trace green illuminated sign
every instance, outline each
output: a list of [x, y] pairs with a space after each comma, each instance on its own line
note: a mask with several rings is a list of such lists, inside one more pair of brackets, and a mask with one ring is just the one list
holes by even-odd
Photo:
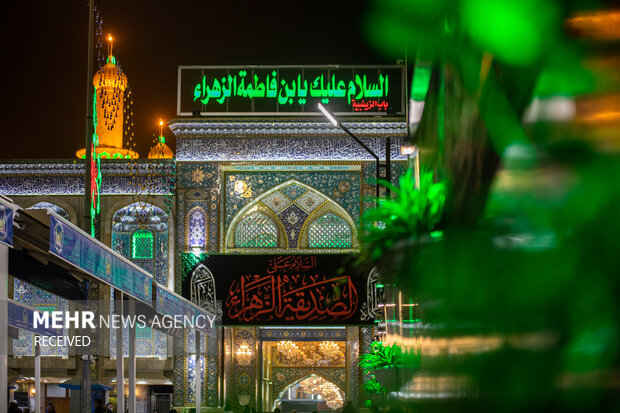
[[332, 111], [338, 113], [403, 113], [403, 66], [362, 66], [358, 67], [342, 66], [279, 67], [250, 66], [246, 67], [179, 67], [178, 116], [188, 116], [198, 111], [204, 114], [320, 114], [317, 107], [318, 102], [324, 104]]

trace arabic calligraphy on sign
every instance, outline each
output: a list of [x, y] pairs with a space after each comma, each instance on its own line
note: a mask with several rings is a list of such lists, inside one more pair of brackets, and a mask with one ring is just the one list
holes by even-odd
[[353, 99], [351, 102], [351, 106], [353, 107], [354, 111], [371, 111], [375, 108], [379, 111], [387, 111], [388, 107], [388, 102], [384, 100], [383, 101], [371, 100], [357, 100]]
[[317, 269], [315, 256], [284, 256], [271, 258], [266, 269], [266, 274], [252, 274], [244, 275], [232, 282], [226, 301], [228, 316], [232, 319], [242, 322], [265, 322], [273, 320], [294, 321], [332, 321], [345, 320], [353, 316], [358, 308], [358, 294], [352, 280], [349, 275], [334, 276], [320, 273]]
[[388, 107], [387, 99], [389, 90], [389, 74], [379, 74], [376, 82], [369, 81], [366, 75], [355, 74], [351, 80], [345, 80], [334, 74], [321, 74], [305, 80], [301, 74], [288, 79], [281, 78], [279, 73], [275, 70], [263, 77], [257, 74], [251, 75], [245, 70], [240, 70], [237, 74], [211, 78], [206, 75], [202, 75], [202, 81], [195, 84], [193, 91], [193, 101], [198, 101], [205, 105], [213, 101], [223, 106], [227, 100], [235, 97], [249, 99], [271, 99], [281, 105], [307, 105], [308, 99], [315, 98], [322, 99], [323, 103], [327, 103], [331, 99], [345, 99], [347, 104], [357, 111], [387, 111]]
[[304, 272], [316, 268], [316, 256], [301, 256], [287, 255], [285, 256], [277, 256], [269, 260], [266, 270], [268, 274], [273, 274], [277, 272], [289, 273]]

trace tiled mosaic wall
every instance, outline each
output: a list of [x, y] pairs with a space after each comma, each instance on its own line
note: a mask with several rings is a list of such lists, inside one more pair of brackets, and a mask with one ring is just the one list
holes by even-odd
[[348, 400], [355, 401], [359, 400], [359, 390], [361, 387], [360, 372], [360, 368], [358, 367], [359, 359], [360, 332], [358, 327], [347, 327], [347, 345], [346, 362], [347, 366], [346, 368], [348, 373], [345, 393]]
[[[48, 292], [40, 289], [24, 281], [15, 278], [13, 282], [13, 300], [43, 311], [69, 311], [69, 301]], [[34, 333], [19, 329], [19, 338], [13, 341], [12, 351], [14, 356], [34, 356]], [[68, 356], [69, 350], [67, 346], [41, 345], [41, 356]], [[65, 335], [69, 331], [65, 329]]]
[[[238, 212], [271, 189], [288, 181], [295, 180], [317, 191], [317, 193], [341, 207], [355, 224], [359, 222], [362, 211], [363, 190], [365, 186], [362, 178], [363, 162], [298, 164], [233, 165], [204, 162], [182, 162], [178, 164], [177, 209], [177, 251], [190, 251], [190, 236], [194, 231], [192, 224], [201, 220], [193, 220], [191, 215], [199, 208], [207, 214], [205, 230], [208, 234], [203, 251], [210, 252], [224, 252], [225, 236], [229, 226]], [[176, 282], [175, 288], [180, 289], [180, 282]]]
[[[274, 187], [291, 180], [295, 180], [315, 189], [337, 203], [351, 216], [354, 221], [358, 221], [360, 214], [360, 186], [361, 176], [359, 166], [355, 165], [307, 165], [297, 168], [289, 165], [281, 166], [263, 166], [259, 168], [231, 167], [225, 168], [222, 172], [223, 185], [224, 223], [226, 229], [236, 213], [253, 200]], [[238, 189], [245, 188], [244, 192]]]
[[124, 233], [113, 231], [111, 233], [111, 245], [114, 250], [121, 255], [129, 259], [137, 265], [153, 275], [155, 281], [165, 286], [168, 285], [168, 231], [158, 232], [154, 232], [154, 240], [153, 244], [154, 250], [153, 259], [147, 260], [131, 260], [131, 233]]
[[[154, 205], [139, 203], [135, 203], [117, 210], [113, 217], [111, 236], [111, 247], [118, 253], [153, 275], [155, 281], [165, 286], [168, 285], [168, 242], [169, 235], [168, 231], [167, 216], [164, 211]], [[167, 357], [167, 335], [158, 331], [146, 327], [144, 328], [136, 328], [136, 356], [145, 358]], [[135, 258], [132, 252], [135, 232], [144, 231], [152, 235], [152, 245], [147, 253], [152, 258]], [[110, 357], [116, 358], [116, 335], [115, 331], [110, 331]], [[124, 356], [128, 356], [128, 331], [123, 329]], [[111, 310], [113, 307], [113, 301], [114, 297], [112, 292]]]
[[[136, 356], [142, 358], [150, 358], [167, 357], [167, 344], [168, 336], [164, 333], [148, 327], [136, 327]], [[110, 332], [110, 357], [116, 359], [116, 331], [111, 329]], [[129, 329], [123, 329], [123, 349], [124, 357], [129, 357]], [[110, 312], [113, 313], [114, 309], [114, 291], [111, 291]]]
[[[191, 256], [224, 251], [226, 233], [238, 212], [275, 187], [291, 180], [295, 180], [312, 188], [342, 208], [354, 223], [358, 225], [365, 208], [373, 206], [375, 170], [374, 162], [314, 162], [295, 164], [279, 162], [233, 165], [228, 162], [179, 162], [177, 169], [178, 174], [176, 208], [176, 264], [175, 291], [182, 292], [183, 261]], [[256, 354], [249, 365], [240, 365], [234, 354], [235, 349], [244, 343], [256, 352], [256, 328], [242, 329], [235, 328], [232, 337], [232, 365], [227, 369], [232, 378], [226, 391], [226, 397], [236, 408], [240, 408], [240, 401], [255, 406]], [[345, 332], [348, 341], [347, 364], [345, 368], [326, 369], [318, 374], [339, 385], [347, 393], [346, 398], [356, 401], [360, 398], [358, 389], [362, 380], [358, 366], [361, 334], [358, 328], [350, 328]], [[175, 405], [186, 405], [192, 400], [195, 363], [186, 357], [175, 356]], [[204, 381], [208, 385], [204, 397], [210, 406], [217, 398], [217, 342], [209, 338], [216, 346], [207, 348], [206, 377]], [[308, 373], [302, 368], [288, 369], [284, 368], [274, 372], [273, 398], [290, 383]], [[391, 181], [397, 184], [399, 176], [404, 173], [406, 165], [403, 161], [392, 162]], [[192, 248], [189, 234], [199, 234], [204, 229], [204, 248]], [[204, 212], [205, 220], [192, 218], [192, 213], [199, 209]]]
[[[241, 405], [245, 405], [256, 406], [256, 401], [255, 386], [257, 378], [256, 333], [256, 328], [234, 328], [233, 353], [233, 391], [232, 404], [237, 411]], [[237, 350], [242, 346], [246, 346], [250, 350], [252, 354], [247, 360], [243, 360], [236, 356]]]

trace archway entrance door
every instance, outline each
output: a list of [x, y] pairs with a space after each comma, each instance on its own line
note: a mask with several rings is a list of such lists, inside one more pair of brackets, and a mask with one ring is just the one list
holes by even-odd
[[280, 341], [263, 341], [262, 345], [263, 355], [263, 373], [262, 398], [264, 411], [270, 411], [277, 407], [284, 413], [295, 410], [299, 413], [316, 411], [321, 412], [329, 412], [341, 409], [346, 398], [343, 390], [346, 386], [346, 342], [329, 340], [319, 341], [306, 341], [282, 340]]
[[344, 405], [345, 395], [343, 391], [336, 385], [330, 381], [316, 374], [312, 373], [288, 385], [278, 396], [274, 403], [274, 409], [279, 407], [283, 413], [295, 410], [299, 413], [312, 412], [312, 411], [323, 412], [330, 412], [341, 409]]

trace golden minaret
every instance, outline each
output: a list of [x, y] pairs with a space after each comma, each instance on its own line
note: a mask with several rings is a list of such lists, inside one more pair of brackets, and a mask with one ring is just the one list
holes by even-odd
[[[129, 158], [138, 158], [139, 156], [136, 152], [123, 148], [124, 93], [128, 83], [127, 77], [116, 64], [116, 60], [112, 52], [113, 50], [112, 37], [109, 36], [108, 56], [106, 64], [99, 69], [93, 79], [96, 101], [95, 105], [97, 118], [96, 132], [98, 139], [96, 151], [100, 158], [108, 159]], [[76, 152], [78, 158], [85, 158], [85, 149], [81, 149]]]

